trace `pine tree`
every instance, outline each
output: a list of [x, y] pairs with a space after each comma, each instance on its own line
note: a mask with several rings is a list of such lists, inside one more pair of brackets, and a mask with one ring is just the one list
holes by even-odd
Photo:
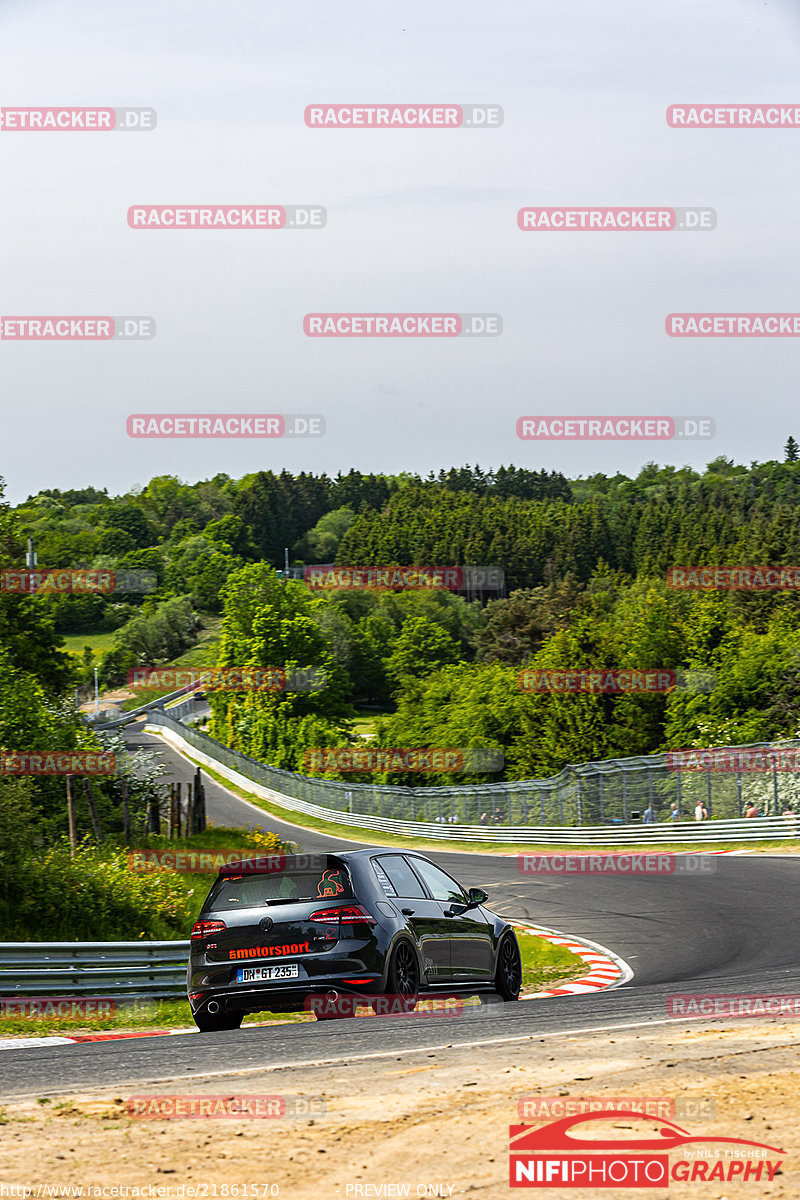
[[784, 446], [785, 462], [797, 462], [800, 457], [798, 453], [799, 448], [797, 442], [791, 435]]

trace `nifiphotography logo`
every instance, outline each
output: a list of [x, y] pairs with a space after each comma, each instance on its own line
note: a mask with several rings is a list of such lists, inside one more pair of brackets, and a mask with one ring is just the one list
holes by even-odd
[[[739, 1180], [770, 1183], [782, 1167], [784, 1151], [765, 1144], [737, 1138], [697, 1137], [670, 1121], [662, 1120], [656, 1134], [652, 1134], [653, 1118], [621, 1109], [569, 1116], [540, 1127], [525, 1125], [510, 1125], [510, 1186], [545, 1188], [657, 1187], [663, 1190], [671, 1182], [696, 1182], [715, 1183]], [[591, 1122], [622, 1119], [629, 1127], [634, 1120], [643, 1121], [650, 1127], [637, 1138], [591, 1138]], [[583, 1136], [572, 1134], [573, 1127], [589, 1125]]]

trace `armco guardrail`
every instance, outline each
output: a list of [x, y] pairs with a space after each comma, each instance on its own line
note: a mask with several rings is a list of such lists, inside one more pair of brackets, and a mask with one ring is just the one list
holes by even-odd
[[[110, 719], [93, 722], [95, 728], [111, 730], [121, 728], [137, 720], [142, 715], [171, 706], [178, 710], [179, 715], [184, 715], [191, 705], [195, 704], [193, 693], [202, 688], [203, 678], [197, 681], [153, 700]], [[189, 698], [181, 703], [182, 696]], [[93, 714], [86, 714], [90, 720]]]
[[[569, 769], [550, 780], [531, 780], [452, 788], [410, 788], [348, 783], [307, 777], [263, 764], [183, 724], [162, 712], [153, 713], [147, 727], [164, 735], [171, 744], [237, 785], [285, 809], [352, 827], [449, 841], [458, 840], [527, 844], [608, 845], [678, 842], [706, 843], [798, 838], [800, 822], [797, 817], [732, 818], [701, 822], [684, 819], [693, 811], [696, 798], [706, 799], [713, 782], [702, 772], [702, 779], [684, 782], [683, 798], [690, 791], [689, 810], [683, 805], [684, 820], [642, 824], [607, 820], [607, 824], [535, 820], [544, 809], [544, 789], [550, 789], [550, 810], [555, 816], [597, 811], [586, 803], [587, 778], [570, 779]], [[652, 760], [615, 760], [620, 763], [643, 762], [649, 765], [649, 788], [656, 789]], [[572, 769], [576, 772], [599, 768], [609, 772], [614, 760]], [[464, 819], [475, 813], [490, 816], [490, 822]], [[669, 812], [669, 794], [664, 807]], [[581, 809], [581, 789], [585, 800]]]
[[0, 942], [0, 996], [112, 996], [120, 999], [185, 997], [186, 969], [190, 945], [188, 941], [129, 941], [125, 942]]

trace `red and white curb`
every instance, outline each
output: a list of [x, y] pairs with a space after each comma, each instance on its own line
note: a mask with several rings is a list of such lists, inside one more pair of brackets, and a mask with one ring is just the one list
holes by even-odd
[[577, 981], [541, 991], [522, 998], [528, 1000], [547, 997], [577, 994], [589, 994], [605, 989], [618, 988], [633, 979], [633, 970], [625, 960], [606, 948], [594, 942], [529, 923], [511, 921], [511, 926], [525, 932], [532, 933], [552, 944], [562, 946], [583, 960], [589, 968], [589, 973]]
[[0, 1039], [0, 1050], [59, 1045], [160, 1036], [167, 1036], [177, 1034], [198, 1033], [196, 1027], [187, 1027], [163, 1030], [149, 1030], [126, 1032], [91, 1033], [72, 1036], [51, 1035], [39, 1037], [29, 1037], [7, 1038]]

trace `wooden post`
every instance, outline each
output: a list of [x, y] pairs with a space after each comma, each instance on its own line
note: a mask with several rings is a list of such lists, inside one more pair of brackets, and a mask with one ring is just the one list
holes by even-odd
[[123, 825], [123, 837], [126, 845], [130, 843], [131, 832], [130, 825], [130, 816], [128, 800], [128, 787], [127, 778], [122, 778], [122, 803]]
[[67, 809], [68, 823], [68, 829], [71, 857], [73, 857], [77, 844], [76, 819], [73, 780], [72, 775], [66, 775], [66, 782]]
[[175, 837], [180, 838], [182, 834], [182, 821], [181, 798], [181, 787], [180, 782], [176, 782], [174, 786], [175, 822]]
[[158, 800], [155, 796], [148, 800], [147, 809], [148, 817], [147, 824], [148, 832], [158, 835], [160, 832], [160, 814]]
[[194, 830], [198, 833], [203, 832], [206, 827], [205, 810], [205, 793], [199, 766], [196, 770], [194, 778]]
[[192, 836], [194, 832], [194, 819], [193, 804], [192, 783], [187, 780], [186, 787], [186, 837], [188, 838]]
[[102, 831], [98, 813], [90, 781], [88, 777], [84, 777], [83, 781], [86, 800], [95, 839], [99, 842], [102, 840]]

